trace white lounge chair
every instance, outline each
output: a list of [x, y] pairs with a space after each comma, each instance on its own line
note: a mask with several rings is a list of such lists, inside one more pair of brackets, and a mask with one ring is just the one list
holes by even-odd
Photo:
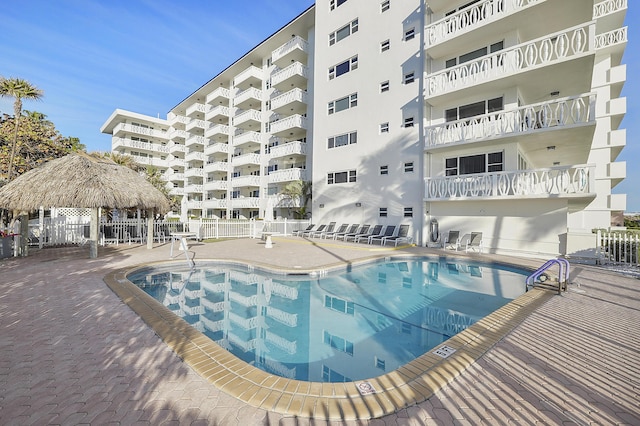
[[326, 232], [321, 235], [322, 238], [326, 239], [331, 237], [331, 238], [335, 239], [334, 236], [339, 233], [344, 233], [348, 227], [350, 225], [346, 223], [340, 226], [337, 231], [332, 231]]
[[343, 241], [347, 241], [350, 239], [354, 239], [354, 243], [358, 237], [368, 235], [371, 226], [369, 225], [363, 225], [361, 228], [356, 231], [352, 233], [347, 234], [343, 236]]
[[359, 224], [354, 224], [344, 231], [340, 231], [333, 234], [333, 239], [335, 240], [339, 238], [343, 238], [346, 235], [356, 232], [359, 226]]
[[296, 230], [292, 232], [292, 235], [295, 236], [303, 236], [301, 235], [305, 232], [311, 231], [315, 226], [315, 224], [310, 224], [306, 229], [302, 230]]
[[380, 245], [385, 245], [389, 241], [393, 241], [396, 248], [399, 242], [405, 242], [409, 243], [414, 239], [408, 235], [409, 225], [400, 225], [397, 235], [389, 237], [383, 237]]
[[312, 238], [318, 237], [322, 237], [323, 234], [329, 232], [333, 232], [336, 222], [330, 222], [328, 226], [320, 228], [319, 227], [316, 231], [312, 231], [307, 235]]
[[395, 225], [388, 225], [385, 230], [386, 231], [382, 234], [374, 235], [369, 236], [368, 240], [368, 244], [372, 244], [375, 241], [381, 241], [381, 245], [384, 238], [393, 236], [395, 231], [396, 227]]
[[460, 249], [460, 245], [459, 236], [460, 232], [458, 231], [452, 231], [450, 230], [443, 244], [443, 248], [449, 248], [453, 249], [457, 251]]
[[472, 232], [469, 238], [466, 242], [465, 247], [465, 252], [469, 252], [470, 250], [474, 251], [478, 251], [479, 253], [483, 253], [483, 245], [482, 232]]

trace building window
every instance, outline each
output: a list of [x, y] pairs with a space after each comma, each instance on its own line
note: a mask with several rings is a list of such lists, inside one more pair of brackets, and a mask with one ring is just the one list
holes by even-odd
[[457, 65], [485, 56], [489, 53], [493, 53], [503, 49], [504, 48], [504, 44], [503, 40], [498, 42], [494, 43], [487, 47], [483, 47], [470, 52], [464, 54], [458, 57], [447, 60], [445, 63], [446, 68], [450, 68]]
[[357, 55], [349, 59], [329, 68], [329, 79], [331, 80], [342, 75], [347, 73], [350, 71], [357, 69], [358, 65], [358, 59]]
[[352, 132], [334, 136], [328, 138], [328, 149], [357, 143], [357, 132]]
[[390, 48], [390, 40], [386, 40], [382, 42], [381, 41], [380, 47], [380, 51], [383, 52], [388, 51]]
[[503, 110], [503, 97], [498, 97], [500, 98], [489, 99], [449, 109], [445, 110], [445, 119], [447, 122], [459, 120], [498, 111]]
[[375, 355], [374, 361], [375, 359], [375, 364], [376, 368], [380, 369], [383, 371], [385, 371], [385, 364], [386, 364], [384, 360], [380, 359], [376, 356]]
[[414, 82], [415, 80], [415, 72], [413, 71], [410, 72], [404, 75], [404, 80], [403, 78], [404, 84], [409, 84]]
[[333, 10], [346, 2], [348, 0], [330, 0], [330, 10]]
[[380, 124], [380, 133], [388, 133], [389, 131], [389, 123], [387, 122]]
[[353, 347], [354, 347], [353, 343], [347, 340], [336, 335], [333, 335], [324, 330], [324, 343], [338, 350], [353, 356]]
[[332, 184], [351, 183], [356, 182], [356, 170], [349, 171], [341, 172], [327, 173], [327, 184]]
[[381, 13], [383, 13], [390, 9], [390, 0], [386, 0], [381, 3]]
[[415, 28], [412, 28], [404, 32], [404, 41], [408, 41], [413, 39], [414, 37], [415, 39]]
[[380, 175], [387, 175], [389, 174], [389, 170], [388, 165], [382, 165], [384, 166], [380, 166]]
[[404, 165], [404, 172], [407, 173], [413, 173], [414, 171], [414, 162], [405, 162]]
[[331, 46], [352, 34], [358, 31], [358, 19], [356, 19], [351, 22], [343, 27], [329, 34], [329, 45]]
[[404, 119], [404, 126], [405, 128], [409, 128], [414, 126], [414, 117], [409, 117]]
[[445, 176], [452, 176], [483, 173], [490, 172], [498, 172], [503, 171], [504, 166], [503, 159], [503, 151], [491, 153], [460, 157], [447, 158], [445, 161]]
[[385, 81], [380, 84], [380, 91], [381, 93], [389, 91], [390, 87], [389, 81]]
[[335, 100], [328, 103], [328, 114], [330, 115], [334, 113], [342, 111], [357, 106], [357, 92], [346, 97]]
[[325, 299], [324, 306], [329, 309], [350, 315], [354, 316], [355, 306], [354, 302], [347, 301], [347, 300], [327, 295], [325, 295]]
[[413, 208], [411, 207], [405, 207], [404, 210], [404, 217], [413, 217]]
[[379, 209], [379, 217], [386, 217], [388, 216], [388, 212], [386, 207], [382, 207], [380, 208]]

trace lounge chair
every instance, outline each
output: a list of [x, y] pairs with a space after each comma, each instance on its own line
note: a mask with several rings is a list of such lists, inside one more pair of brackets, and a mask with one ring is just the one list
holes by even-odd
[[306, 229], [302, 230], [296, 230], [292, 232], [292, 235], [295, 236], [303, 236], [301, 235], [305, 232], [311, 231], [315, 226], [315, 224], [310, 224]]
[[360, 242], [361, 239], [367, 239], [371, 235], [377, 235], [382, 231], [383, 227], [383, 225], [377, 225], [370, 231], [372, 232], [365, 232], [360, 234], [354, 238], [354, 242]]
[[380, 245], [385, 245], [388, 241], [393, 241], [396, 248], [399, 242], [405, 242], [409, 243], [414, 239], [408, 235], [409, 225], [400, 225], [397, 235], [389, 237], [383, 237]]
[[359, 236], [363, 236], [368, 235], [370, 227], [370, 225], [363, 225], [361, 228], [351, 233], [348, 233], [342, 236], [343, 241], [348, 241], [350, 238], [354, 240]]
[[314, 230], [305, 231], [301, 233], [300, 232], [300, 236], [305, 237], [311, 237], [314, 232], [319, 232], [323, 231], [326, 227], [328, 225], [324, 224], [321, 224], [323, 225], [320, 225]]
[[466, 242], [465, 247], [465, 252], [469, 252], [470, 250], [477, 251], [482, 254], [483, 249], [482, 232], [472, 232], [469, 238]]
[[354, 224], [344, 231], [340, 232], [337, 232], [333, 234], [333, 239], [336, 240], [339, 238], [341, 238], [350, 233], [354, 233], [358, 230], [359, 224]]
[[323, 234], [327, 232], [333, 232], [336, 222], [330, 222], [327, 226], [322, 228], [322, 229], [319, 228], [315, 231], [310, 231], [309, 236], [309, 237], [313, 238], [318, 237], [322, 237]]
[[372, 244], [375, 241], [381, 241], [381, 245], [382, 244], [383, 238], [393, 236], [396, 228], [396, 226], [392, 225], [388, 225], [386, 228], [384, 234], [372, 235], [368, 237], [368, 244]]
[[335, 235], [339, 233], [344, 233], [350, 224], [346, 223], [340, 226], [337, 231], [327, 232], [323, 233], [320, 237], [327, 239], [327, 238], [331, 238], [335, 239]]
[[443, 248], [448, 248], [455, 249], [457, 252], [460, 247], [459, 236], [459, 231], [449, 231], [449, 232], [443, 244]]

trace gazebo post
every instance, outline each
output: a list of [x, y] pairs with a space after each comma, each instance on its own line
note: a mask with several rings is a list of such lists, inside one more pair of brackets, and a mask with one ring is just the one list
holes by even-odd
[[153, 247], [154, 231], [154, 210], [152, 209], [147, 209], [146, 213], [147, 219], [147, 249], [152, 249]]
[[19, 217], [20, 219], [20, 234], [21, 234], [19, 251], [21, 256], [28, 256], [28, 248], [29, 226], [29, 216], [27, 212], [21, 212]]
[[98, 254], [98, 229], [99, 225], [98, 218], [98, 208], [91, 208], [90, 231], [90, 242], [89, 240], [90, 248], [90, 253], [89, 258], [97, 258]]

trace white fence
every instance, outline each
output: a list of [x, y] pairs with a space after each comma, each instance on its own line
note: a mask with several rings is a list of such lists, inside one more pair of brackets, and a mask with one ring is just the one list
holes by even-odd
[[[270, 232], [276, 234], [289, 235], [294, 231], [304, 229], [310, 224], [310, 220], [302, 220], [282, 219], [269, 222], [254, 219], [244, 220], [196, 219], [185, 222], [173, 221], [154, 221], [154, 242], [166, 242], [173, 232], [195, 232], [198, 239], [243, 238], [256, 238], [261, 237], [262, 232]], [[61, 217], [57, 218], [46, 218], [41, 222], [37, 219], [29, 222], [29, 245], [41, 247], [74, 244], [85, 244], [90, 238], [90, 224], [86, 218], [76, 218]], [[111, 222], [101, 222], [99, 230], [100, 244], [121, 243], [146, 243], [147, 225], [145, 219], [128, 219]]]
[[599, 261], [603, 263], [625, 264], [628, 265], [640, 266], [639, 254], [640, 246], [640, 233], [624, 231], [611, 231], [597, 230], [597, 243], [598, 247], [596, 248]]

